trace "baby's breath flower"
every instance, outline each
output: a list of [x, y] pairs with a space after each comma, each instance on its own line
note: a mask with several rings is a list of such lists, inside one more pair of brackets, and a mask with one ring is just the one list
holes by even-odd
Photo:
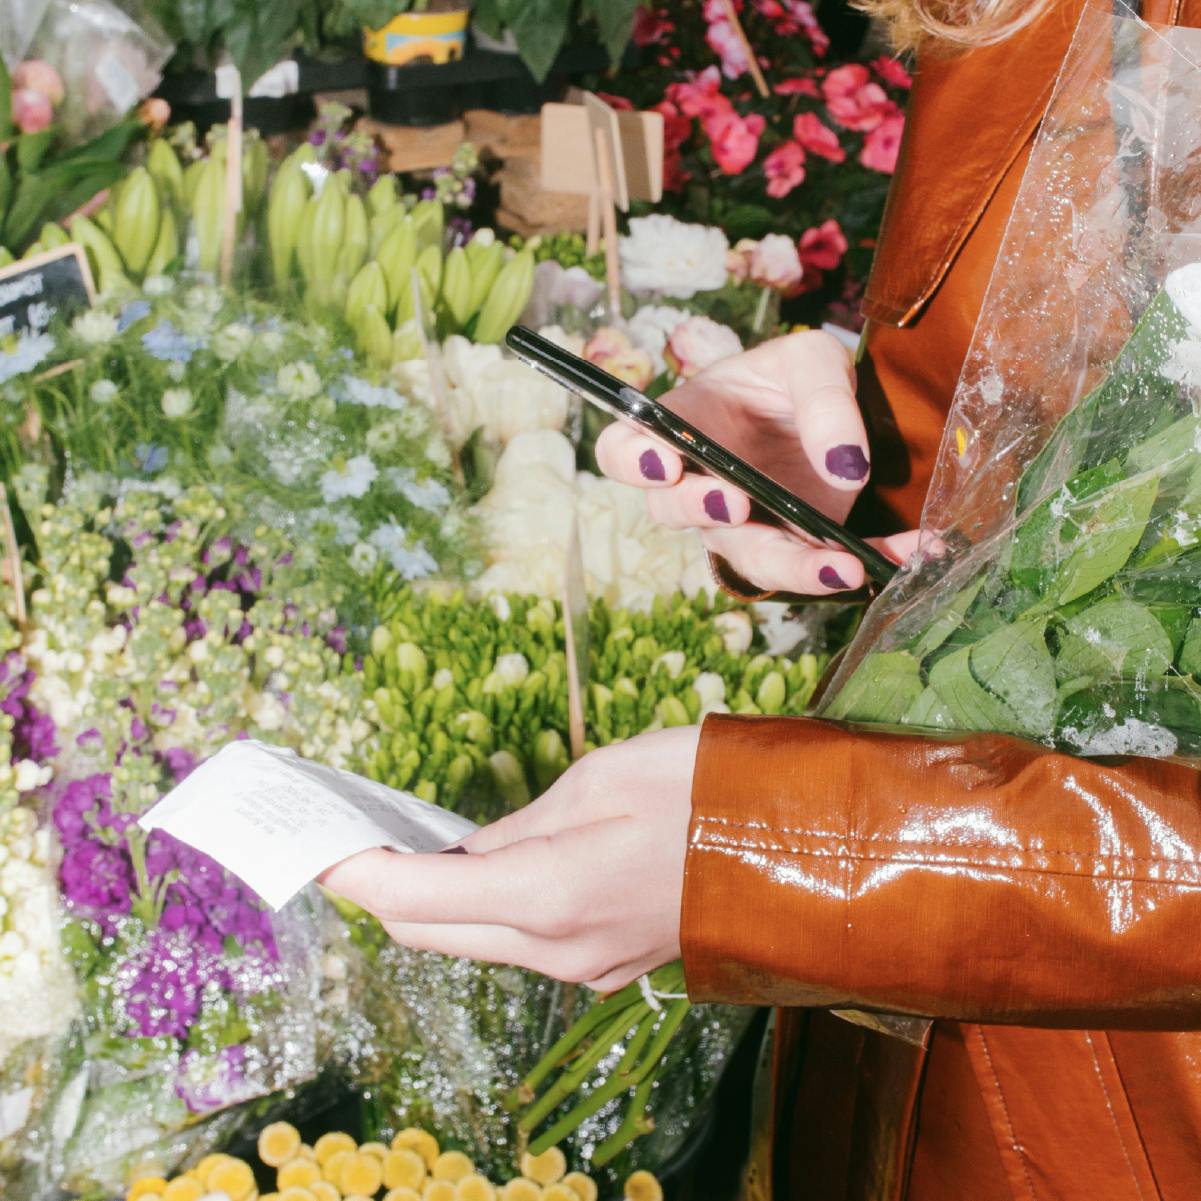
[[118, 385], [110, 379], [104, 378], [93, 382], [89, 390], [89, 395], [92, 402], [98, 405], [106, 405], [112, 402], [119, 393]]
[[84, 341], [94, 345], [111, 342], [118, 334], [118, 321], [116, 316], [102, 309], [87, 309], [76, 318], [72, 325], [73, 332]]
[[180, 387], [169, 389], [164, 392], [161, 401], [161, 405], [164, 415], [171, 419], [179, 419], [185, 417], [191, 412], [193, 405], [193, 395], [189, 388]]

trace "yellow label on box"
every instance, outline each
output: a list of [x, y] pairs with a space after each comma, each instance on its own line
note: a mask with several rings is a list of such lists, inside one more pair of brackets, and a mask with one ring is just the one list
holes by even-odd
[[369, 59], [388, 65], [406, 65], [424, 60], [439, 64], [460, 60], [465, 52], [469, 13], [465, 10], [456, 12], [424, 13], [402, 13], [377, 30], [364, 29], [364, 53]]

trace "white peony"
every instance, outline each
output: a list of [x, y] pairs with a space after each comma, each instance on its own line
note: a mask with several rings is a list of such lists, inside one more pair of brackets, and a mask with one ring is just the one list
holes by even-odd
[[562, 309], [572, 309], [586, 314], [591, 312], [604, 293], [604, 285], [596, 280], [582, 267], [565, 268], [555, 260], [545, 260], [535, 267], [532, 293], [522, 316], [522, 323], [536, 328], [555, 321]]
[[630, 234], [620, 240], [619, 247], [623, 283], [633, 292], [654, 292], [687, 300], [699, 292], [721, 289], [727, 281], [726, 257], [729, 245], [725, 234], [718, 228], [685, 223], [667, 215], [657, 214], [630, 220]]
[[721, 360], [741, 352], [742, 346], [737, 334], [730, 328], [704, 316], [693, 315], [679, 325], [669, 337], [666, 353], [667, 362], [682, 379], [689, 379]]

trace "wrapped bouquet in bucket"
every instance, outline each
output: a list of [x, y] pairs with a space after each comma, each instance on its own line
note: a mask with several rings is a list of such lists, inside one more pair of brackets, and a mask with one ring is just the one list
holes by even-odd
[[822, 704], [825, 717], [927, 730], [990, 731], [1019, 735], [1082, 755], [1197, 756], [1201, 751], [1201, 209], [1201, 132], [1194, 118], [1201, 100], [1201, 34], [1192, 30], [1160, 30], [1131, 18], [1086, 10], [1026, 171], [951, 411], [923, 520], [923, 549], [872, 608]]

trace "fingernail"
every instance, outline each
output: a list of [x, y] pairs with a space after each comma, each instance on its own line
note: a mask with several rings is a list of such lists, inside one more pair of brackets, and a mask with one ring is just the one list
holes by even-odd
[[719, 490], [713, 490], [705, 494], [703, 501], [704, 510], [711, 520], [727, 523], [731, 520], [724, 494]]
[[665, 469], [661, 459], [655, 450], [647, 449], [639, 456], [639, 465], [641, 473], [646, 479], [657, 482], [665, 480]]
[[827, 588], [844, 590], [849, 587], [832, 566], [827, 565], [820, 569], [818, 577], [821, 584]]
[[830, 474], [843, 479], [859, 481], [865, 479], [869, 470], [869, 464], [862, 447], [852, 444], [844, 444], [831, 448], [826, 455], [826, 466]]
[[469, 852], [463, 846], [454, 846], [456, 847], [447, 848], [440, 852], [442, 854], [468, 854]]

